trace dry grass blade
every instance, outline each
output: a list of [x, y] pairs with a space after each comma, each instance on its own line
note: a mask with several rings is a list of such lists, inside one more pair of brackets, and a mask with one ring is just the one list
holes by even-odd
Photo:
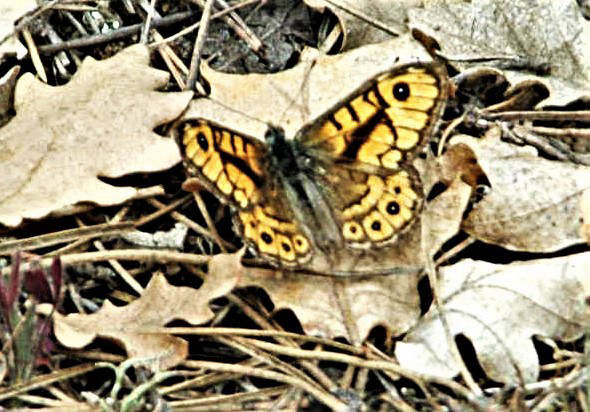
[[47, 247], [76, 240], [83, 237], [88, 240], [98, 237], [103, 237], [116, 236], [132, 229], [133, 224], [129, 222], [123, 222], [121, 223], [109, 223], [101, 224], [74, 229], [70, 229], [58, 232], [50, 233], [45, 234], [29, 238], [14, 240], [0, 242], [0, 255], [8, 255], [20, 250], [24, 251]]

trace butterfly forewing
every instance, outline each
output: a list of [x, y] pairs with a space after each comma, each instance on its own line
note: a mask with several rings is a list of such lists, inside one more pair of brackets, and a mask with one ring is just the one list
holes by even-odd
[[268, 149], [262, 142], [202, 119], [185, 121], [176, 128], [183, 154], [186, 169], [200, 180], [207, 188], [234, 208], [234, 221], [245, 241], [249, 245], [262, 257], [286, 267], [296, 266], [309, 259], [311, 252], [311, 243], [299, 228], [276, 180], [268, 171]]
[[389, 169], [397, 169], [401, 163], [408, 162], [422, 149], [440, 115], [446, 96], [445, 73], [436, 65], [412, 65], [402, 67], [391, 72], [384, 73], [369, 81], [326, 113], [304, 128], [298, 137], [303, 147], [318, 158], [328, 158], [340, 163], [364, 163]]

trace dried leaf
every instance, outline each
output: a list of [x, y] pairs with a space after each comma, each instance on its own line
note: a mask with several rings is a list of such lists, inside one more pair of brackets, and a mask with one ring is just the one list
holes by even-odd
[[116, 178], [129, 173], [158, 171], [171, 167], [181, 159], [175, 141], [161, 137], [153, 132], [154, 127], [176, 118], [187, 105], [193, 93], [164, 93], [153, 91], [167, 83], [169, 74], [149, 67], [149, 52], [143, 45], [135, 45], [110, 58], [99, 62], [86, 57], [80, 69], [67, 85], [52, 88], [37, 80], [28, 72], [17, 83], [15, 94], [16, 116], [0, 130], [0, 169], [8, 171], [0, 182], [0, 223], [9, 226], [16, 226], [25, 218], [41, 218], [52, 212], [83, 201], [104, 205], [118, 204], [132, 197], [137, 191], [131, 187], [116, 187], [102, 182], [98, 177]]
[[[124, 307], [116, 307], [107, 300], [101, 309], [93, 314], [71, 314], [64, 316], [58, 313], [54, 313], [54, 329], [56, 337], [63, 345], [73, 348], [81, 348], [93, 341], [97, 337], [113, 339], [123, 345], [127, 351], [129, 357], [147, 358], [153, 362], [155, 368], [162, 369], [170, 368], [183, 360], [187, 354], [188, 344], [184, 339], [165, 334], [149, 333], [150, 329], [161, 327], [176, 319], [182, 319], [192, 324], [201, 324], [211, 319], [214, 315], [208, 305], [208, 301], [228, 293], [236, 283], [234, 273], [227, 271], [217, 273], [216, 277], [209, 279], [197, 290], [187, 287], [176, 287], [169, 285], [164, 276], [160, 274], [154, 275], [141, 297]], [[48, 310], [45, 306], [43, 310], [46, 314]]]
[[343, 337], [356, 344], [364, 340], [372, 328], [378, 325], [386, 326], [395, 335], [401, 334], [415, 324], [420, 314], [420, 299], [417, 287], [425, 263], [442, 244], [459, 230], [462, 213], [471, 191], [469, 186], [458, 180], [426, 207], [422, 221], [400, 245], [396, 245], [389, 253], [379, 255], [379, 262], [372, 262], [375, 267], [390, 262], [387, 269], [399, 270], [395, 274], [383, 276], [339, 278], [292, 273], [283, 274], [279, 271], [242, 266], [241, 253], [216, 255], [209, 266], [209, 277], [213, 278], [229, 271], [235, 273], [239, 280], [238, 287], [255, 286], [263, 288], [270, 296], [275, 306], [275, 310], [290, 309], [295, 313], [306, 333], [330, 338]]
[[[410, 25], [423, 31], [437, 39], [445, 56], [458, 57], [463, 60], [488, 58], [491, 64], [514, 69], [505, 71], [508, 80], [513, 84], [532, 79], [543, 81], [548, 84], [551, 94], [543, 105], [563, 105], [590, 93], [590, 22], [584, 18], [575, 0], [552, 1], [544, 0], [533, 2], [526, 0], [508, 2], [496, 0], [480, 0], [468, 2], [429, 2], [426, 8], [409, 10]], [[536, 69], [544, 73], [548, 67], [552, 75], [539, 78], [528, 73]]]
[[[490, 379], [507, 383], [532, 382], [537, 379], [539, 372], [539, 363], [532, 339], [533, 335], [540, 335], [566, 341], [575, 340], [581, 336], [590, 321], [590, 311], [584, 300], [590, 292], [588, 269], [590, 265], [590, 252], [566, 257], [537, 260], [506, 265], [497, 265], [480, 261], [466, 260], [441, 270], [440, 293], [443, 305], [430, 311], [418, 325], [396, 347], [396, 356], [402, 366], [420, 373], [450, 378], [458, 374], [459, 369], [448, 345], [449, 339], [453, 340], [459, 334], [463, 334], [474, 346], [479, 362]], [[446, 334], [441, 319], [443, 315], [451, 335]]]
[[490, 133], [489, 137], [479, 140], [466, 136], [454, 137], [453, 143], [464, 143], [470, 147], [477, 156], [478, 162], [491, 184], [491, 189], [480, 202], [476, 203], [463, 223], [463, 229], [475, 238], [513, 250], [536, 252], [551, 252], [585, 241], [580, 235], [580, 217], [579, 204], [582, 193], [590, 187], [590, 168], [569, 163], [549, 160], [539, 157], [535, 149], [529, 146], [520, 147], [503, 142]]
[[327, 7], [337, 16], [343, 32], [343, 37], [341, 50], [350, 50], [364, 45], [376, 43], [391, 39], [394, 34], [403, 34], [408, 32], [407, 23], [407, 11], [412, 8], [422, 6], [422, 0], [397, 0], [393, 8], [391, 0], [332, 0], [328, 1], [304, 0], [307, 5], [322, 12]]
[[7, 54], [15, 54], [18, 59], [24, 58], [27, 53], [27, 49], [19, 42], [16, 36], [12, 35], [15, 21], [16, 21], [27, 13], [37, 8], [37, 2], [34, 0], [13, 0], [1, 3], [0, 5], [0, 40], [4, 39], [6, 36], [10, 36], [5, 43], [0, 44], [0, 62], [4, 59]]
[[[292, 137], [305, 123], [318, 116], [366, 81], [372, 76], [391, 68], [395, 65], [418, 60], [425, 61], [431, 60], [419, 43], [407, 36], [403, 36], [390, 41], [367, 46], [334, 56], [325, 56], [317, 57], [317, 52], [309, 49], [300, 63], [291, 69], [274, 74], [257, 74], [239, 75], [217, 72], [205, 65], [201, 68], [203, 75], [211, 85], [210, 97], [193, 100], [183, 118], [192, 118], [199, 117], [220, 123], [227, 127], [262, 139], [269, 123], [283, 127], [287, 137]], [[334, 79], [346, 79], [345, 83]]]
[[13, 66], [0, 80], [0, 125], [4, 123], [7, 119], [9, 111], [13, 108], [14, 90], [16, 79], [20, 71], [20, 66]]

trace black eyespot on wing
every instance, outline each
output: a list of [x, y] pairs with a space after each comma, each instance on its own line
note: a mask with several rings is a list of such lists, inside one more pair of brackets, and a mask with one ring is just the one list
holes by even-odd
[[394, 201], [390, 201], [387, 205], [386, 210], [388, 214], [393, 215], [397, 215], [400, 211], [400, 207], [398, 203]]
[[291, 251], [291, 246], [287, 243], [283, 243], [281, 244], [284, 251], [288, 253], [289, 252]]
[[204, 133], [203, 132], [199, 132], [197, 135], [197, 142], [202, 150], [206, 152], [207, 151], [209, 147], [209, 143]]
[[381, 229], [381, 223], [379, 221], [375, 220], [376, 221], [373, 221], [371, 225], [371, 229], [375, 231], [380, 231]]
[[271, 244], [273, 240], [271, 235], [265, 232], [263, 232], [260, 237], [261, 237], [262, 241], [266, 243], [267, 244]]
[[408, 84], [404, 82], [398, 82], [400, 83], [396, 83], [393, 87], [393, 97], [399, 101], [404, 101], [408, 99], [410, 95], [410, 88]]

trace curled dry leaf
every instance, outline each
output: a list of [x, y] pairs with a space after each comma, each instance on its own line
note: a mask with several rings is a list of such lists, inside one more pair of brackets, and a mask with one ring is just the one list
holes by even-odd
[[521, 147], [503, 142], [497, 137], [492, 137], [491, 131], [486, 138], [480, 140], [467, 136], [458, 136], [452, 139], [452, 143], [463, 143], [470, 147], [476, 155], [478, 162], [491, 184], [491, 188], [482, 200], [476, 204], [463, 223], [463, 229], [475, 238], [513, 250], [533, 252], [551, 252], [585, 241], [580, 235], [581, 221], [580, 198], [584, 192], [590, 188], [590, 167], [549, 160], [539, 157], [536, 150], [529, 146]]
[[[442, 306], [431, 310], [415, 328], [396, 347], [396, 356], [402, 366], [421, 373], [451, 378], [459, 373], [459, 368], [448, 345], [458, 334], [464, 335], [473, 344], [479, 361], [488, 377], [495, 381], [509, 383], [526, 383], [535, 381], [539, 373], [539, 361], [532, 339], [535, 334], [565, 341], [575, 340], [581, 336], [590, 321], [590, 312], [584, 300], [590, 292], [588, 272], [590, 265], [590, 252], [566, 257], [539, 260], [503, 265], [467, 260], [442, 269], [439, 283]], [[442, 320], [443, 315], [451, 336], [446, 335]]]
[[507, 69], [505, 73], [509, 81], [513, 84], [532, 79], [540, 79], [530, 73], [536, 70], [542, 74], [549, 70], [552, 75], [541, 78], [550, 88], [550, 97], [542, 103], [548, 105], [563, 105], [582, 96], [590, 94], [590, 22], [583, 17], [576, 0], [551, 1], [543, 0], [533, 2], [526, 0], [518, 0], [508, 3], [496, 0], [479, 0], [468, 2], [454, 2], [438, 1], [428, 2], [424, 8], [416, 8], [408, 11], [410, 26], [420, 29], [438, 40], [444, 54], [450, 58], [486, 60], [492, 65]]
[[[183, 339], [163, 333], [155, 333], [152, 329], [163, 327], [172, 320], [181, 319], [193, 324], [202, 324], [213, 318], [213, 313], [209, 307], [208, 302], [229, 292], [235, 284], [234, 272], [226, 271], [217, 271], [217, 276], [213, 279], [208, 279], [198, 290], [188, 287], [172, 287], [161, 274], [155, 274], [146, 288], [142, 296], [133, 302], [123, 307], [116, 307], [107, 300], [99, 311], [93, 314], [71, 314], [64, 316], [58, 313], [54, 314], [54, 331], [57, 338], [63, 345], [72, 348], [81, 348], [92, 342], [97, 337], [112, 339], [124, 346], [129, 357], [146, 359], [157, 369], [166, 369], [172, 367], [185, 359], [189, 344]], [[46, 307], [43, 312], [48, 312]]]
[[154, 128], [179, 116], [190, 100], [192, 93], [164, 93], [153, 90], [167, 84], [169, 74], [149, 67], [149, 53], [145, 46], [135, 45], [124, 50], [114, 57], [98, 62], [88, 56], [70, 82], [64, 86], [50, 87], [37, 80], [29, 73], [23, 75], [16, 85], [15, 96], [16, 116], [0, 130], [0, 169], [5, 171], [0, 184], [0, 223], [9, 226], [16, 226], [25, 218], [41, 218], [52, 212], [84, 201], [104, 205], [118, 204], [134, 196], [136, 189], [131, 187], [116, 187], [100, 181], [99, 177], [115, 178], [130, 173], [159, 171], [169, 168], [181, 160], [175, 141], [160, 136], [153, 132]]

